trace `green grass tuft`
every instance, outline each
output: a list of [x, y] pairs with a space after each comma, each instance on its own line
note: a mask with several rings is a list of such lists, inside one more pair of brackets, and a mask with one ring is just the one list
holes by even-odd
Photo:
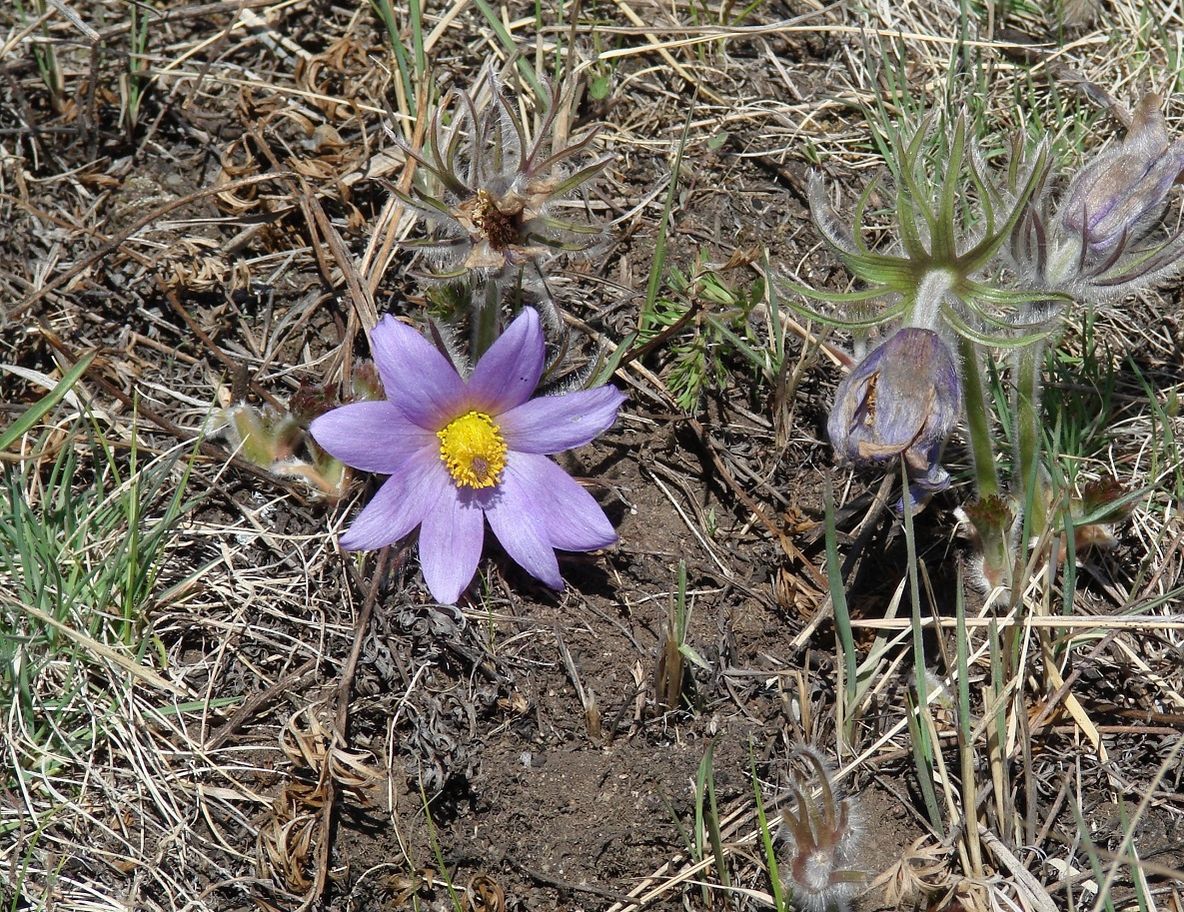
[[777, 338], [768, 344], [760, 339], [750, 318], [765, 297], [765, 282], [759, 277], [747, 283], [730, 282], [720, 270], [709, 266], [705, 251], [699, 251], [690, 274], [671, 266], [666, 279], [667, 294], [659, 296], [642, 311], [638, 342], [639, 346], [664, 345], [666, 362], [662, 377], [680, 406], [688, 411], [696, 411], [705, 392], [725, 389], [733, 376], [742, 370], [755, 374], [755, 385], [747, 376], [739, 380], [741, 387], [754, 389], [760, 384], [773, 385], [780, 375], [782, 356]]
[[1, 780], [8, 789], [24, 788], [29, 774], [59, 768], [82, 757], [102, 736], [106, 715], [115, 710], [127, 683], [108, 660], [113, 653], [138, 666], [155, 647], [149, 618], [158, 574], [180, 519], [193, 504], [185, 498], [189, 469], [178, 450], [141, 466], [135, 436], [130, 442], [129, 455], [125, 459], [96, 426], [80, 419], [64, 438], [59, 430], [44, 431], [29, 448], [36, 454], [58, 451], [45, 471], [39, 458], [29, 458], [5, 466], [0, 477], [0, 658], [0, 704], [13, 761]]

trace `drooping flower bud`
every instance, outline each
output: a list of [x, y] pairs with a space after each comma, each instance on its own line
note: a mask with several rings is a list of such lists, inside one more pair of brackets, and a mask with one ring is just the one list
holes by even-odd
[[789, 790], [790, 798], [781, 811], [783, 824], [778, 838], [784, 846], [780, 867], [796, 909], [841, 911], [850, 910], [850, 899], [867, 879], [865, 873], [859, 869], [862, 830], [859, 824], [859, 812], [854, 796], [839, 793], [831, 770], [817, 749], [803, 743], [792, 752]]
[[1110, 253], [1119, 243], [1132, 241], [1146, 233], [1158, 219], [1172, 184], [1184, 173], [1184, 137], [1171, 142], [1160, 107], [1162, 99], [1154, 93], [1147, 93], [1139, 103], [1124, 141], [1120, 146], [1104, 151], [1082, 169], [1071, 183], [1060, 211], [1061, 223], [1070, 233], [1082, 237], [1084, 256]]
[[854, 462], [881, 462], [903, 455], [915, 487], [930, 493], [948, 487], [949, 477], [938, 461], [943, 444], [961, 416], [961, 385], [954, 357], [943, 339], [932, 330], [906, 326], [868, 354], [839, 385], [828, 421], [828, 436], [839, 455]]

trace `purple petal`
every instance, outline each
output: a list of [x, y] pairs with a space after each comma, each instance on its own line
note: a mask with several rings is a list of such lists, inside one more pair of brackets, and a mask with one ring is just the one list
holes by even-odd
[[446, 357], [416, 331], [388, 315], [371, 332], [370, 338], [373, 355], [389, 400], [413, 422], [422, 428], [434, 432], [463, 412], [464, 383]]
[[545, 346], [537, 312], [532, 308], [523, 308], [520, 314], [493, 343], [474, 368], [467, 387], [470, 401], [474, 406], [496, 416], [525, 402], [537, 387], [544, 366]]
[[472, 580], [481, 554], [484, 535], [484, 517], [479, 503], [469, 492], [458, 490], [445, 473], [446, 489], [435, 506], [424, 518], [419, 540], [420, 561], [426, 583], [434, 598], [443, 604], [454, 604]]
[[531, 477], [518, 472], [516, 466], [521, 458], [520, 454], [511, 453], [497, 490], [489, 497], [486, 513], [491, 529], [509, 556], [530, 574], [554, 589], [563, 589], [563, 583], [544, 517], [544, 510], [533, 486]]
[[533, 399], [501, 415], [497, 420], [510, 450], [536, 454], [551, 454], [584, 445], [609, 428], [615, 422], [618, 410], [626, 397], [613, 386], [602, 386], [593, 389]]
[[348, 465], [365, 471], [391, 474], [412, 454], [427, 447], [439, 448], [435, 435], [410, 422], [400, 411], [388, 401], [367, 401], [345, 405], [321, 415], [312, 422], [309, 429], [318, 444], [335, 458]]
[[553, 548], [568, 551], [591, 551], [610, 546], [618, 540], [612, 525], [595, 499], [559, 466], [545, 456], [516, 453], [511, 458], [505, 473], [518, 476], [522, 485], [532, 491], [536, 507], [544, 523], [549, 540]]
[[340, 540], [345, 550], [370, 550], [383, 547], [401, 539], [432, 514], [437, 503], [446, 489], [452, 488], [451, 481], [443, 464], [434, 451], [422, 450], [411, 455], [381, 487]]

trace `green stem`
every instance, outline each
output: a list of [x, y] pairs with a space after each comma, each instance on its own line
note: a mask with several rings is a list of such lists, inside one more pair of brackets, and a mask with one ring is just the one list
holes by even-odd
[[491, 282], [484, 285], [484, 301], [479, 304], [474, 303], [475, 312], [473, 322], [471, 351], [470, 356], [474, 365], [497, 337], [497, 328], [499, 309], [499, 297], [496, 286]]
[[1047, 522], [1047, 501], [1044, 495], [1044, 479], [1040, 469], [1041, 430], [1040, 389], [1044, 347], [1043, 341], [1038, 341], [1019, 351], [1016, 359], [1015, 398], [1014, 408], [1016, 417], [1016, 482], [1025, 495], [1019, 499], [1024, 505], [1028, 536], [1041, 535]]
[[959, 337], [959, 351], [963, 365], [963, 396], [971, 451], [974, 463], [978, 496], [982, 498], [998, 495], [1000, 489], [990, 430], [990, 418], [988, 413], [980, 363], [980, 355], [977, 344], [963, 337]]

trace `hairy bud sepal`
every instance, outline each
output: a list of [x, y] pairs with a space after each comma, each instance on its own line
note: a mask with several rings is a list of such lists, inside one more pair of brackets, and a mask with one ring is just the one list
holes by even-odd
[[1179, 271], [1184, 257], [1184, 231], [1155, 237], [1173, 185], [1184, 175], [1184, 137], [1172, 140], [1160, 109], [1162, 99], [1150, 92], [1138, 104], [1124, 141], [1097, 154], [1071, 181], [1048, 232], [1047, 258], [1037, 257], [1033, 272], [1048, 288], [1073, 295], [1081, 300], [1100, 301], [1118, 298], [1155, 279]]
[[791, 757], [801, 767], [791, 773], [788, 806], [781, 809], [782, 823], [779, 838], [785, 845], [785, 864], [781, 868], [795, 907], [813, 912], [844, 912], [850, 908], [850, 900], [867, 878], [865, 873], [853, 867], [858, 856], [859, 835], [857, 815], [852, 799], [838, 794], [829, 767], [813, 747], [802, 745], [796, 749]]
[[1085, 256], [1099, 256], [1109, 252], [1124, 239], [1137, 239], [1145, 234], [1161, 214], [1171, 186], [1184, 170], [1184, 138], [1170, 142], [1157, 94], [1149, 93], [1140, 102], [1126, 137], [1120, 146], [1103, 152], [1079, 172], [1071, 184], [1062, 207], [1062, 221], [1066, 229], [1081, 236], [1086, 248]]

